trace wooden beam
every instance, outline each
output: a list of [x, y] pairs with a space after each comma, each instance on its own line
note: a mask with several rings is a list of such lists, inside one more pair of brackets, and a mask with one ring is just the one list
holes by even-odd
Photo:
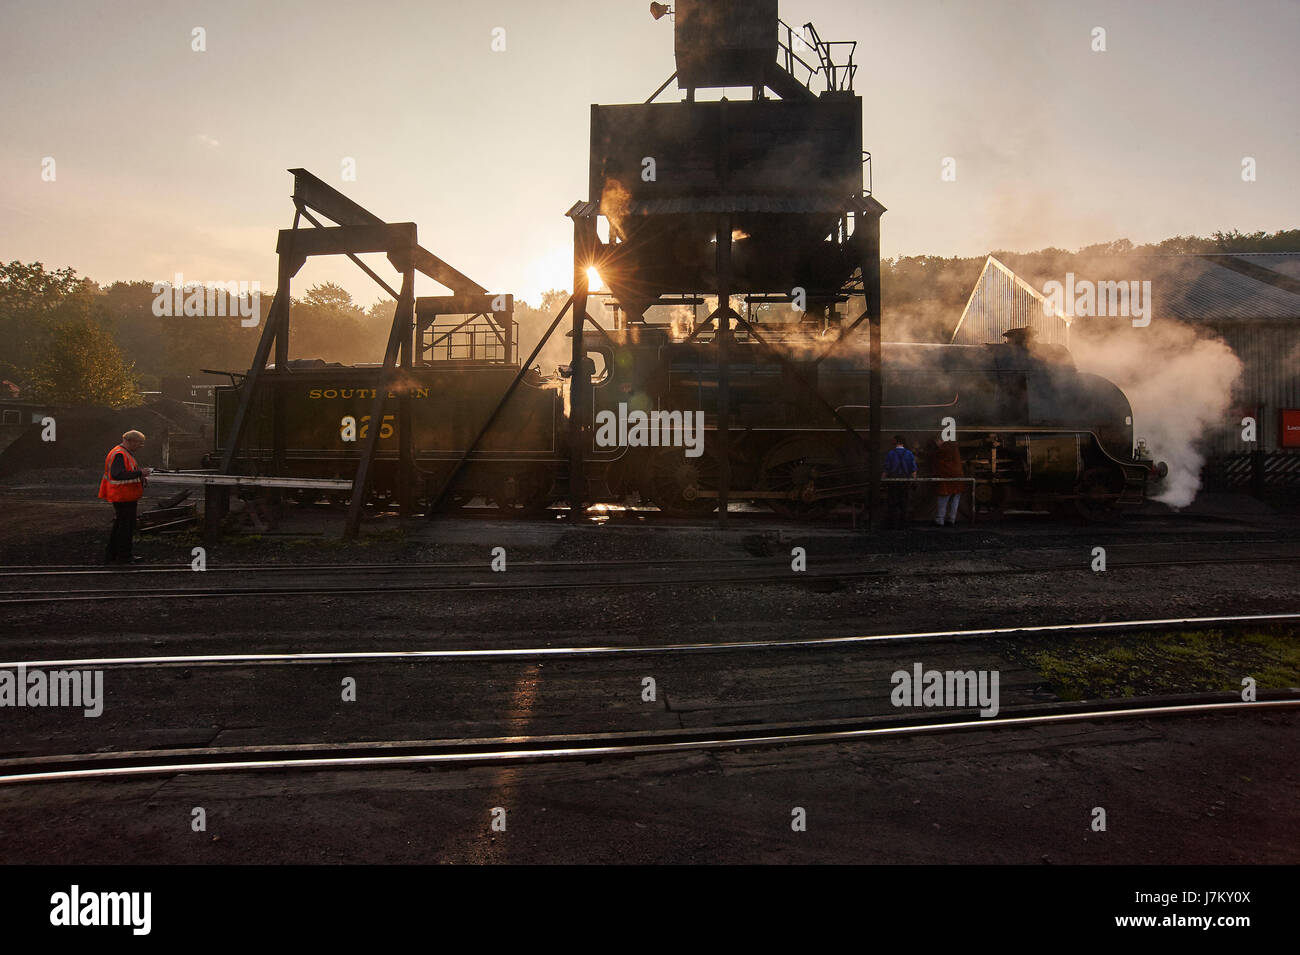
[[286, 253], [279, 255], [279, 276], [278, 287], [286, 290], [286, 295], [278, 316], [275, 346], [275, 373], [270, 385], [272, 404], [272, 471], [277, 476], [283, 475], [286, 467], [286, 413], [283, 377], [287, 374], [288, 364], [291, 299], [287, 291], [291, 286], [291, 278], [300, 266], [301, 259], [291, 247]]
[[[376, 273], [354, 253], [348, 252], [347, 257], [391, 296], [396, 299], [399, 293], [390, 286]], [[315, 227], [324, 228], [320, 221], [303, 208], [300, 213]]]
[[[495, 300], [500, 296], [487, 293], [442, 296], [422, 296], [415, 299], [416, 315], [422, 317], [427, 315], [492, 313]], [[504, 294], [504, 312], [513, 313], [513, 295]]]
[[294, 177], [293, 201], [296, 205], [311, 208], [340, 225], [360, 226], [384, 224], [384, 220], [377, 216], [325, 183], [305, 169], [298, 168], [288, 170]]
[[472, 280], [418, 244], [413, 251], [413, 264], [416, 269], [441, 284], [459, 294], [487, 294], [487, 289]]
[[409, 318], [413, 288], [413, 274], [409, 271], [404, 277], [379, 379], [370, 407], [368, 430], [363, 442], [344, 531], [344, 540], [354, 539], [357, 535], [370, 479], [370, 474], [383, 422], [383, 410], [389, 389], [394, 381], [394, 372], [402, 345], [403, 335], [409, 333]]
[[[295, 178], [293, 198], [296, 205], [312, 208], [342, 226], [361, 226], [384, 225], [384, 220], [328, 185], [305, 169], [289, 169]], [[414, 249], [412, 265], [419, 271], [445, 286], [463, 294], [483, 293], [487, 290], [439, 258], [417, 244]]]
[[226, 474], [233, 474], [233, 466], [246, 430], [252, 403], [258, 382], [270, 357], [272, 347], [279, 329], [279, 310], [287, 307], [288, 289], [282, 287], [276, 291], [270, 306], [251, 368], [241, 385], [240, 396], [230, 433], [227, 438], [220, 471]]
[[359, 226], [330, 227], [296, 230], [280, 230], [277, 251], [282, 254], [292, 253], [298, 256], [384, 252], [408, 249], [416, 243], [416, 226], [414, 222]]

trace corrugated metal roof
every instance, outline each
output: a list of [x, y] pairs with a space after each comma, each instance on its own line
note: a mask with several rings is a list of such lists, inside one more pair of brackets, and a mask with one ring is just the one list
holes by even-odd
[[1240, 259], [1260, 267], [1266, 268], [1300, 281], [1300, 252], [1288, 253], [1261, 253], [1233, 254], [1234, 258]]
[[[1300, 294], [1296, 284], [1300, 279], [1300, 253], [1274, 253], [1270, 254], [1212, 255], [1138, 255], [1089, 258], [1072, 266], [1076, 281], [1150, 281], [1155, 314], [1190, 321], [1249, 319], [1300, 319]], [[1029, 278], [1030, 284], [1039, 288], [1049, 279], [1064, 281], [1064, 274]], [[1249, 275], [1216, 260], [1237, 259]], [[1272, 284], [1267, 273], [1274, 273], [1279, 284]]]
[[1153, 305], [1157, 312], [1188, 320], [1207, 320], [1229, 318], [1287, 318], [1300, 317], [1300, 294], [1274, 287], [1215, 263], [1197, 261], [1187, 263], [1168, 274], [1152, 279]]
[[1013, 328], [1032, 327], [1040, 344], [1069, 345], [1069, 326], [1062, 316], [1050, 312], [1042, 294], [1014, 273], [995, 257], [989, 256], [952, 335], [952, 344], [972, 345], [1003, 342], [1004, 333]]

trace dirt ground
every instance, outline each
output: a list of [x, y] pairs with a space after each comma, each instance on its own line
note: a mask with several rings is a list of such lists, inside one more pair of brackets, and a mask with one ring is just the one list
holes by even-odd
[[[0, 852], [5, 862], [746, 862], [1295, 863], [1300, 821], [1294, 797], [1300, 742], [1291, 711], [1017, 729], [907, 739], [490, 768], [178, 776], [167, 779], [0, 787]], [[207, 545], [208, 568], [240, 567], [204, 581], [261, 586], [267, 565], [329, 564], [356, 570], [324, 577], [310, 570], [278, 572], [276, 581], [382, 583], [413, 562], [489, 563], [493, 547], [505, 548], [509, 569], [489, 582], [526, 582], [528, 561], [589, 561], [589, 575], [646, 573], [613, 561], [665, 561], [673, 581], [652, 587], [535, 589], [45, 602], [6, 606], [6, 658], [13, 661], [120, 654], [647, 645], [1295, 611], [1300, 517], [1292, 505], [1219, 497], [1181, 515], [1153, 506], [1115, 525], [1081, 525], [1015, 514], [952, 529], [918, 524], [904, 533], [867, 533], [844, 520], [803, 527], [737, 514], [727, 528], [622, 517], [517, 522], [472, 514], [429, 521], [370, 520], [359, 542], [340, 543], [342, 512], [323, 505], [289, 509], [274, 533], [244, 533]], [[6, 756], [168, 747], [732, 726], [888, 713], [889, 674], [914, 662], [1000, 671], [1008, 706], [1065, 698], [1074, 678], [1109, 694], [1229, 690], [1246, 670], [1285, 686], [1295, 672], [1296, 627], [1279, 626], [1249, 635], [1197, 631], [1181, 643], [1134, 637], [1137, 645], [1050, 636], [716, 656], [548, 662], [453, 663], [109, 670], [103, 718], [48, 711], [7, 712]], [[19, 476], [1, 484], [0, 566], [94, 564], [108, 527], [107, 508], [93, 499], [93, 475]], [[743, 586], [708, 582], [744, 559], [765, 570], [789, 564], [793, 547], [805, 548], [809, 573], [835, 568], [817, 587], [790, 579]], [[187, 569], [197, 535], [143, 536], [136, 549], [151, 564]], [[4, 577], [3, 590], [38, 596], [51, 587], [137, 587], [131, 570], [66, 583]], [[664, 695], [648, 709], [639, 698], [642, 677], [654, 674]], [[363, 693], [352, 707], [338, 700], [342, 677], [355, 676]], [[210, 823], [201, 835], [188, 825], [193, 807], [204, 806]], [[507, 808], [508, 830], [491, 830], [489, 813]], [[1090, 828], [1094, 808], [1107, 809], [1108, 829]], [[807, 830], [791, 830], [793, 808], [806, 810]], [[1107, 549], [1107, 571], [1093, 570], [1094, 547]], [[441, 571], [429, 567], [416, 576], [436, 585]]]

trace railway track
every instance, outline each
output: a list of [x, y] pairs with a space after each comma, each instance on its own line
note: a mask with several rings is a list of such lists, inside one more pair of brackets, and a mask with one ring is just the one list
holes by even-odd
[[778, 724], [730, 729], [672, 730], [634, 734], [608, 733], [555, 736], [519, 736], [484, 739], [215, 747], [86, 754], [64, 754], [0, 760], [0, 786], [205, 773], [370, 769], [506, 764], [576, 760], [588, 761], [622, 757], [859, 742], [877, 738], [1036, 727], [1068, 723], [1288, 711], [1300, 708], [1300, 690], [1276, 691], [1255, 702], [1228, 701], [1222, 693], [1209, 703], [1202, 698], [1149, 698], [1135, 707], [1132, 702], [1007, 708], [1010, 715], [986, 719], [960, 715], [950, 718], [874, 718], [803, 724]]
[[[247, 563], [213, 564], [205, 573], [284, 572], [307, 571], [311, 572], [470, 569], [482, 569], [484, 562], [446, 561], [425, 561], [396, 563], [389, 562], [310, 563]], [[0, 566], [0, 578], [40, 576], [113, 576], [151, 574], [188, 574], [193, 572], [187, 564], [145, 564], [120, 568], [109, 568], [99, 564], [14, 564]], [[1167, 539], [1106, 543], [1108, 551], [1121, 551], [1133, 548], [1236, 545], [1264, 546], [1300, 544], [1298, 537], [1262, 537], [1245, 535], [1207, 538], [1195, 536]], [[691, 558], [612, 559], [599, 561], [601, 566], [634, 567], [658, 565], [715, 565], [719, 563], [758, 564], [770, 558], [722, 558], [710, 556]], [[997, 554], [1007, 546], [999, 541], [976, 547], [952, 548], [926, 552], [943, 557]], [[540, 568], [591, 567], [590, 560], [511, 561], [511, 567]], [[775, 542], [779, 546], [802, 544], [796, 533]], [[892, 552], [863, 552], [857, 559], [894, 556]], [[1039, 548], [1045, 551], [1070, 549], [1069, 545], [1050, 545]]]
[[[631, 589], [776, 584], [833, 588], [846, 581], [885, 576], [908, 577], [941, 575], [945, 578], [1073, 573], [1094, 574], [1086, 549], [1066, 563], [1024, 565], [1003, 554], [995, 567], [975, 568], [879, 566], [893, 555], [859, 554], [813, 557], [806, 571], [794, 572], [788, 558], [700, 558], [605, 561], [542, 561], [510, 563], [508, 575], [494, 573], [487, 561], [468, 563], [284, 565], [215, 566], [202, 572], [204, 580], [231, 574], [256, 575], [267, 583], [222, 586], [149, 587], [144, 582], [156, 576], [178, 575], [194, 581], [196, 572], [184, 566], [113, 569], [82, 567], [53, 569], [11, 568], [0, 573], [3, 578], [71, 581], [107, 576], [113, 578], [113, 588], [15, 589], [0, 591], [0, 605], [42, 604], [69, 601], [352, 595], [391, 593], [488, 593], [603, 588]], [[1300, 552], [1233, 554], [1221, 552], [1211, 556], [1108, 560], [1107, 572], [1162, 567], [1300, 562]], [[310, 576], [312, 583], [281, 584], [268, 579], [294, 573]], [[380, 574], [383, 581], [343, 582], [323, 587], [321, 578], [346, 577], [350, 580]], [[707, 567], [709, 574], [682, 575], [683, 567]], [[949, 557], [945, 551], [908, 556]]]
[[1187, 628], [1228, 628], [1300, 623], [1300, 613], [1161, 618], [1107, 622], [1038, 625], [978, 629], [946, 630], [769, 640], [561, 647], [475, 648], [420, 650], [289, 652], [91, 657], [0, 662], [0, 669], [13, 669], [21, 666], [31, 669], [87, 668], [272, 664], [310, 664], [379, 661], [572, 658], [606, 656], [635, 656], [661, 654], [817, 648], [932, 640], [963, 640], [1020, 637], [1166, 631]]
[[[1262, 690], [1258, 701], [1245, 703], [1232, 693], [1199, 694], [1079, 703], [1007, 703], [998, 717], [978, 718], [973, 708], [948, 710], [944, 715], [864, 715], [842, 718], [651, 730], [486, 737], [291, 743], [54, 753], [0, 759], [0, 786], [167, 776], [195, 773], [236, 773], [472, 766], [599, 760], [664, 754], [861, 742], [876, 738], [916, 736], [1093, 721], [1286, 711], [1300, 708], [1300, 689]], [[976, 629], [869, 634], [834, 637], [644, 645], [163, 655], [74, 658], [0, 662], [0, 669], [86, 669], [228, 667], [384, 662], [489, 662], [750, 652], [769, 650], [836, 649], [916, 642], [1093, 635], [1201, 628], [1227, 629], [1300, 624], [1300, 612], [1246, 616], [1184, 617]]]

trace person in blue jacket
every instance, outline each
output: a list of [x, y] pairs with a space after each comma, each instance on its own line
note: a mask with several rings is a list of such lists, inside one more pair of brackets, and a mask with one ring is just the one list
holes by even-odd
[[[917, 463], [914, 455], [905, 445], [905, 438], [901, 435], [894, 435], [895, 447], [889, 451], [885, 459], [882, 479], [916, 479], [917, 475]], [[886, 529], [906, 528], [909, 510], [911, 484], [900, 480], [893, 480], [886, 484], [887, 492]]]

